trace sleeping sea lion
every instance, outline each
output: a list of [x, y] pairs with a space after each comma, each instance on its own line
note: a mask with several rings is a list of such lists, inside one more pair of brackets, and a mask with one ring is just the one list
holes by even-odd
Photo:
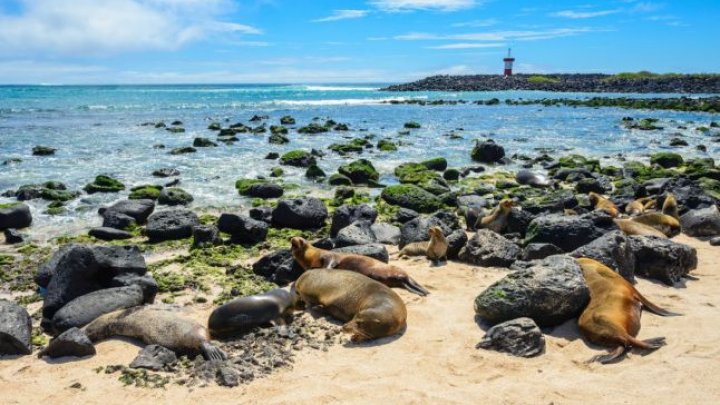
[[511, 199], [504, 199], [499, 204], [492, 212], [491, 214], [479, 219], [476, 224], [476, 229], [488, 229], [500, 234], [506, 228], [508, 217], [512, 210], [513, 202]]
[[625, 209], [625, 213], [631, 216], [637, 216], [643, 214], [647, 210], [655, 206], [655, 200], [650, 197], [644, 197], [633, 201], [626, 205]]
[[678, 235], [681, 231], [681, 226], [678, 220], [671, 216], [656, 212], [648, 213], [632, 218], [633, 221], [647, 225], [658, 230], [670, 238]]
[[611, 217], [615, 218], [619, 215], [619, 211], [617, 207], [613, 202], [606, 198], [594, 192], [589, 192], [589, 198], [590, 202], [595, 210], [603, 211], [610, 215]]
[[595, 344], [614, 347], [610, 353], [593, 357], [590, 361], [598, 361], [604, 364], [617, 360], [631, 347], [649, 350], [657, 349], [665, 344], [664, 338], [660, 337], [643, 341], [636, 339], [640, 326], [641, 310], [644, 308], [656, 314], [663, 316], [670, 316], [679, 315], [665, 310], [650, 302], [637, 291], [629, 282], [609, 268], [594, 260], [586, 258], [576, 259], [581, 268], [590, 292], [590, 301], [578, 320], [578, 325], [581, 332], [586, 339]]
[[248, 332], [255, 327], [267, 325], [273, 323], [284, 323], [286, 317], [292, 313], [293, 303], [293, 295], [286, 289], [277, 288], [264, 293], [235, 299], [215, 309], [211, 314], [208, 321], [208, 327], [212, 337], [221, 337]]
[[663, 203], [662, 209], [662, 213], [666, 215], [674, 218], [678, 221], [680, 219], [678, 205], [676, 199], [672, 193], [668, 193]]
[[668, 238], [665, 234], [658, 230], [648, 225], [628, 219], [614, 219], [615, 224], [619, 227], [624, 234], [630, 236], [634, 235], [647, 236], [656, 236], [664, 238]]
[[324, 269], [315, 269], [307, 271], [300, 276], [292, 288], [296, 296], [296, 300], [310, 306], [319, 307], [334, 317], [344, 322], [343, 330], [352, 334], [351, 339], [354, 343], [393, 335], [402, 330], [406, 325], [407, 312], [404, 302], [393, 290], [378, 282], [353, 271]]
[[207, 329], [198, 323], [179, 314], [177, 310], [170, 307], [154, 306], [141, 306], [117, 311], [101, 316], [82, 329], [93, 343], [113, 337], [126, 337], [140, 340], [146, 344], [156, 344], [167, 348], [179, 354], [197, 355], [202, 354], [207, 360], [221, 360], [225, 358], [225, 354], [221, 350], [210, 343], [210, 339]]
[[424, 255], [434, 263], [437, 263], [442, 260], [447, 260], [447, 255], [448, 243], [441, 228], [437, 226], [433, 226], [429, 228], [428, 233], [430, 237], [429, 241], [414, 242], [407, 245], [399, 252], [399, 256], [420, 256]]
[[430, 293], [405, 272], [399, 268], [369, 257], [352, 254], [346, 254], [315, 248], [303, 238], [293, 236], [291, 243], [293, 257], [304, 270], [319, 268], [349, 270], [365, 275], [390, 287], [396, 287], [403, 288], [413, 293], [424, 296]]
[[532, 172], [532, 171], [523, 169], [523, 170], [518, 171], [515, 177], [516, 182], [521, 185], [528, 185], [532, 187], [540, 188], [551, 187], [553, 184], [546, 176]]

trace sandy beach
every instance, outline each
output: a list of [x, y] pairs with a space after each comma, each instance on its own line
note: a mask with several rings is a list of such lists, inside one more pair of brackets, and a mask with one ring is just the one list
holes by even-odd
[[[47, 361], [28, 356], [17, 359], [5, 358], [0, 361], [0, 389], [3, 403], [75, 403], [102, 404], [203, 402], [210, 403], [316, 404], [321, 403], [462, 403], [541, 404], [599, 403], [664, 404], [677, 403], [712, 404], [720, 400], [720, 311], [720, 275], [717, 270], [720, 251], [707, 243], [681, 235], [674, 240], [694, 246], [698, 250], [699, 266], [692, 274], [696, 278], [673, 288], [640, 278], [637, 284], [638, 289], [657, 304], [684, 315], [680, 317], [664, 318], [644, 312], [639, 338], [665, 336], [669, 345], [645, 356], [637, 352], [615, 365], [586, 364], [586, 360], [601, 352], [602, 348], [589, 346], [580, 338], [575, 320], [545, 331], [547, 343], [546, 352], [536, 358], [524, 359], [474, 348], [487, 327], [476, 323], [472, 302], [479, 292], [506, 274], [507, 270], [475, 267], [453, 262], [441, 267], [431, 267], [423, 260], [399, 261], [412, 275], [433, 293], [424, 299], [398, 290], [408, 307], [408, 328], [402, 335], [362, 345], [335, 345], [326, 352], [306, 349], [297, 354], [294, 367], [280, 370], [267, 377], [236, 388], [224, 388], [211, 384], [207, 387], [190, 389], [170, 384], [164, 389], [125, 388], [115, 374], [96, 373], [95, 368], [115, 364], [130, 364], [140, 347], [125, 341], [113, 340], [97, 344], [98, 355], [88, 359]], [[195, 305], [197, 319], [203, 319], [213, 307]]]

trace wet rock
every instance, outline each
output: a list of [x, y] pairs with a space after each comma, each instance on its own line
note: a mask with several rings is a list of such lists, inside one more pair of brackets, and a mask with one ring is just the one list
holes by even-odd
[[475, 347], [479, 349], [493, 350], [506, 353], [520, 357], [534, 357], [544, 352], [545, 346], [545, 340], [541, 331], [535, 322], [529, 318], [523, 317], [498, 324], [489, 329], [484, 337]]
[[198, 226], [194, 226], [192, 231], [193, 235], [193, 248], [207, 248], [219, 245], [222, 243], [219, 233], [219, 229], [214, 225], [200, 225]]
[[96, 350], [93, 344], [85, 333], [85, 332], [77, 328], [71, 328], [62, 333], [58, 336], [51, 340], [47, 348], [42, 351], [39, 356], [46, 356], [51, 358], [66, 357], [81, 357], [92, 356], [96, 354]]
[[143, 348], [132, 362], [129, 367], [137, 369], [139, 368], [152, 370], [155, 371], [162, 371], [173, 365], [177, 362], [177, 356], [173, 351], [158, 345], [148, 345]]
[[393, 217], [393, 221], [403, 224], [408, 222], [420, 216], [420, 214], [413, 210], [405, 208], [400, 208]]
[[110, 227], [96, 227], [98, 228], [93, 228], [88, 232], [89, 236], [102, 240], [106, 241], [121, 240], [129, 239], [133, 237], [131, 233], [123, 230]]
[[572, 251], [595, 240], [610, 230], [617, 229], [614, 225], [611, 220], [607, 223], [596, 221], [597, 214], [592, 213], [579, 216], [567, 216], [555, 214], [537, 217], [529, 224], [525, 240], [525, 244], [536, 243], [548, 243], [553, 244], [566, 252]]
[[316, 198], [302, 198], [290, 200], [281, 200], [273, 211], [272, 218], [272, 226], [278, 228], [287, 228], [303, 230], [312, 229], [318, 229], [324, 227], [328, 214], [327, 209], [322, 201]]
[[530, 198], [527, 200], [522, 202], [523, 211], [526, 211], [533, 215], [537, 215], [545, 213], [562, 213], [565, 208], [573, 208], [578, 205], [577, 199], [571, 190], [560, 190], [554, 191], [546, 190], [541, 197]]
[[219, 145], [216, 143], [211, 141], [210, 139], [201, 137], [198, 137], [194, 139], [193, 143], [193, 147], [216, 147]]
[[381, 196], [387, 203], [401, 207], [424, 213], [432, 213], [442, 208], [442, 201], [435, 195], [413, 184], [400, 184], [386, 187], [382, 191]]
[[26, 204], [18, 203], [12, 203], [8, 204], [0, 204], [0, 230], [11, 229], [17, 229], [26, 228], [30, 226], [32, 222], [32, 216], [29, 208]]
[[233, 243], [248, 245], [253, 245], [264, 241], [267, 237], [269, 225], [265, 222], [256, 220], [242, 215], [230, 214], [223, 213], [218, 220], [218, 227], [220, 231], [231, 235]]
[[138, 284], [126, 287], [106, 288], [83, 295], [76, 298], [66, 304], [53, 315], [52, 322], [53, 330], [54, 334], [61, 333], [73, 327], [81, 328], [101, 316], [114, 311], [142, 305], [146, 301], [142, 289]]
[[32, 351], [31, 340], [32, 330], [30, 317], [26, 309], [13, 302], [5, 300], [0, 300], [0, 355], [29, 355]]
[[171, 177], [180, 176], [180, 171], [174, 168], [164, 168], [153, 171], [152, 175], [156, 177], [164, 178]]
[[130, 228], [136, 225], [136, 222], [134, 218], [114, 210], [106, 210], [103, 215], [103, 222], [102, 226], [105, 228], [110, 228], [120, 230], [125, 230]]
[[145, 224], [149, 216], [153, 213], [155, 206], [154, 200], [144, 199], [139, 199], [137, 200], [122, 200], [106, 208], [100, 208], [99, 213], [103, 216], [111, 212], [115, 212], [126, 215], [133, 218], [138, 224]]
[[10, 244], [18, 244], [24, 242], [24, 237], [17, 230], [11, 229], [6, 229], [3, 231], [5, 239], [5, 243]]
[[348, 246], [331, 250], [334, 252], [355, 254], [370, 257], [385, 263], [389, 263], [389, 254], [387, 250], [384, 245], [378, 244], [367, 244], [363, 245]]
[[554, 326], [578, 316], [589, 302], [589, 292], [580, 268], [574, 258], [559, 255], [549, 257], [539, 261], [527, 262], [527, 267], [519, 268], [483, 291], [475, 300], [475, 313], [489, 323], [494, 324], [528, 316], [541, 326]]
[[290, 249], [283, 249], [267, 254], [254, 263], [252, 267], [254, 273], [264, 277], [273, 282], [281, 286], [286, 285], [296, 280], [304, 271], [300, 265], [294, 259]]
[[162, 205], [173, 206], [188, 205], [192, 203], [194, 199], [192, 195], [180, 188], [175, 188], [171, 187], [169, 188], [164, 188], [160, 193], [158, 199], [158, 203]]
[[371, 228], [371, 225], [369, 221], [359, 220], [340, 230], [335, 239], [335, 246], [339, 248], [350, 246], [363, 245], [369, 244], [377, 242], [377, 238]]
[[535, 216], [526, 210], [522, 210], [514, 206], [507, 218], [507, 222], [504, 230], [503, 231], [504, 234], [518, 234], [522, 236], [520, 237], [525, 237], [529, 225], [535, 217]]
[[489, 140], [482, 142], [478, 140], [471, 153], [471, 158], [475, 161], [483, 163], [496, 163], [501, 161], [505, 156], [505, 151], [503, 147], [496, 144], [493, 140]]
[[157, 242], [190, 238], [192, 234], [193, 227], [200, 225], [200, 221], [198, 217], [194, 212], [183, 209], [177, 209], [158, 212], [149, 217], [146, 233], [151, 242]]
[[428, 232], [431, 226], [439, 226], [445, 236], [449, 235], [454, 231], [461, 228], [457, 217], [452, 211], [440, 211], [430, 216], [420, 216], [403, 224], [400, 229], [401, 230], [400, 249], [410, 243], [429, 240], [429, 236]]
[[469, 240], [467, 244], [459, 253], [459, 259], [464, 262], [485, 267], [508, 267], [517, 260], [522, 251], [518, 246], [495, 232], [486, 229], [482, 229], [477, 231], [473, 238]]
[[709, 243], [712, 246], [720, 246], [720, 237], [715, 237], [710, 240]]
[[682, 227], [682, 231], [689, 236], [697, 237], [714, 236], [720, 235], [720, 213], [717, 207], [714, 205], [708, 208], [691, 210], [681, 216], [680, 221]]
[[260, 183], [258, 184], [254, 184], [248, 187], [247, 191], [242, 195], [246, 195], [250, 197], [257, 198], [265, 199], [278, 198], [282, 197], [284, 193], [284, 189], [280, 185], [272, 183]]
[[686, 245], [674, 242], [668, 239], [651, 236], [629, 236], [630, 243], [635, 259], [635, 270], [636, 274], [661, 281], [668, 285], [672, 285], [680, 280], [692, 270], [696, 268], [698, 262], [696, 249]]
[[260, 207], [255, 207], [249, 210], [249, 216], [253, 219], [271, 224], [272, 222], [272, 215], [273, 207], [262, 206]]
[[664, 183], [662, 188], [658, 193], [672, 192], [676, 199], [684, 215], [684, 210], [706, 208], [716, 205], [717, 201], [713, 197], [709, 195], [695, 182], [687, 178], [679, 177], [670, 180]]
[[398, 245], [400, 241], [400, 237], [401, 235], [399, 227], [392, 225], [388, 223], [376, 223], [371, 226], [371, 229], [379, 243], [393, 245]]
[[331, 237], [336, 237], [339, 231], [354, 222], [360, 220], [367, 221], [371, 223], [374, 223], [378, 215], [378, 213], [376, 209], [366, 204], [362, 204], [360, 205], [344, 205], [338, 208], [333, 214], [330, 232]]
[[587, 194], [593, 192], [600, 194], [604, 194], [607, 190], [605, 188], [599, 180], [595, 178], [586, 178], [577, 182], [575, 188], [575, 192], [582, 194]]
[[112, 177], [105, 175], [100, 175], [95, 178], [93, 182], [86, 185], [84, 189], [88, 194], [101, 193], [115, 193], [121, 191], [125, 189], [125, 185], [118, 180]]
[[447, 259], [452, 260], [458, 259], [459, 254], [462, 249], [467, 245], [468, 239], [466, 232], [462, 229], [456, 229], [448, 235], [446, 235], [446, 239], [448, 243]]
[[570, 253], [570, 256], [577, 258], [586, 257], [598, 261], [612, 269], [630, 282], [634, 282], [634, 277], [636, 265], [633, 249], [627, 236], [621, 231], [613, 231], [606, 234], [588, 244], [581, 247]]
[[36, 156], [47, 156], [54, 155], [57, 150], [57, 149], [49, 147], [43, 146], [36, 146], [32, 148], [32, 154]]
[[553, 244], [545, 243], [531, 243], [524, 248], [522, 256], [522, 260], [526, 261], [539, 260], [554, 255], [561, 254], [564, 252], [559, 248]]

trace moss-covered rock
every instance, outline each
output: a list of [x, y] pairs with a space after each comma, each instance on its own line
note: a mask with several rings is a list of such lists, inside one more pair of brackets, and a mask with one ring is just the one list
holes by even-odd
[[295, 125], [296, 123], [296, 119], [291, 116], [284, 116], [280, 119], [280, 123], [283, 125]]
[[329, 145], [328, 149], [341, 155], [346, 155], [350, 153], [361, 153], [370, 143], [366, 139], [362, 138], [356, 138], [347, 143], [336, 143]]
[[448, 163], [446, 159], [442, 157], [437, 157], [420, 163], [428, 169], [442, 172], [447, 169]]
[[281, 164], [286, 165], [297, 167], [302, 167], [306, 168], [316, 164], [316, 159], [309, 152], [302, 150], [293, 150], [285, 154], [280, 158]]
[[169, 154], [174, 155], [178, 155], [192, 153], [196, 153], [197, 151], [198, 150], [193, 147], [178, 147], [180, 148], [175, 148], [170, 151]]
[[370, 161], [366, 159], [360, 159], [345, 165], [341, 166], [338, 170], [339, 173], [349, 178], [353, 184], [364, 184], [375, 183], [379, 178], [379, 174]]
[[574, 155], [564, 156], [559, 158], [558, 162], [561, 167], [570, 168], [584, 168], [592, 172], [600, 172], [600, 163], [598, 159], [589, 159], [581, 155], [573, 154]]
[[270, 176], [273, 177], [282, 177], [284, 174], [284, 170], [280, 167], [274, 167], [271, 169], [271, 173]]
[[683, 164], [684, 160], [680, 154], [668, 152], [660, 152], [651, 155], [650, 160], [651, 164], [657, 164], [662, 167], [665, 168], [679, 167]]
[[322, 126], [316, 123], [310, 123], [309, 125], [302, 127], [298, 129], [298, 133], [303, 134], [317, 134], [322, 133], [329, 132], [329, 128], [325, 126]]
[[212, 122], [214, 123], [209, 124], [208, 129], [214, 131], [220, 131], [222, 128], [221, 124], [216, 122]]
[[194, 199], [192, 195], [184, 190], [180, 188], [164, 188], [160, 193], [158, 199], [158, 203], [164, 205], [174, 206], [185, 205], [189, 205]]
[[459, 180], [460, 176], [460, 171], [456, 169], [452, 168], [451, 169], [447, 169], [443, 174], [443, 178], [446, 180], [451, 181], [455, 181]]
[[271, 144], [286, 144], [290, 142], [289, 138], [284, 135], [274, 133], [269, 136], [268, 141]]
[[146, 199], [157, 200], [159, 197], [163, 187], [158, 185], [141, 185], [131, 189], [131, 192], [128, 198], [131, 199]]
[[280, 126], [272, 125], [270, 128], [271, 133], [274, 134], [287, 135], [289, 132], [287, 128], [281, 125]]
[[380, 139], [377, 144], [377, 148], [381, 151], [389, 152], [396, 151], [398, 149], [396, 144], [390, 140], [388, 139]]
[[328, 184], [335, 186], [348, 186], [352, 185], [352, 183], [351, 179], [346, 176], [339, 174], [333, 174], [328, 180]]
[[388, 203], [394, 205], [414, 210], [421, 213], [431, 213], [441, 209], [443, 205], [440, 199], [431, 193], [417, 186], [410, 184], [402, 184], [385, 187], [381, 194], [381, 198]]
[[84, 188], [85, 191], [90, 194], [100, 192], [118, 192], [125, 189], [125, 185], [120, 181], [109, 176], [104, 175], [100, 175], [95, 178], [94, 182], [87, 184]]
[[403, 184], [414, 184], [436, 195], [442, 194], [450, 191], [449, 187], [445, 181], [439, 173], [429, 169], [423, 163], [406, 163], [399, 166], [394, 170], [395, 174]]
[[321, 168], [316, 165], [311, 165], [313, 166], [308, 167], [305, 174], [306, 177], [312, 179], [318, 179], [326, 177], [325, 173]]
[[216, 147], [219, 145], [216, 143], [211, 141], [210, 139], [201, 137], [198, 137], [194, 139], [193, 144], [194, 147]]
[[404, 128], [409, 129], [417, 129], [421, 128], [421, 124], [417, 122], [411, 121], [410, 122], [406, 122], [404, 125]]
[[240, 179], [235, 182], [235, 187], [238, 191], [240, 195], [249, 196], [250, 187], [257, 184], [265, 184], [270, 183], [266, 180], [260, 179]]

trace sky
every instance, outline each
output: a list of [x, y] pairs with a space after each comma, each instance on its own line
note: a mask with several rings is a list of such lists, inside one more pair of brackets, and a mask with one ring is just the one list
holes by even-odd
[[720, 72], [720, 39], [720, 0], [596, 0], [578, 1], [497, 0], [0, 0], [0, 84], [135, 84], [190, 83], [387, 83], [413, 80], [436, 74], [481, 74], [502, 72], [502, 60], [510, 46], [516, 59], [515, 71], [528, 73], [617, 72], [648, 70], [655, 72]]

